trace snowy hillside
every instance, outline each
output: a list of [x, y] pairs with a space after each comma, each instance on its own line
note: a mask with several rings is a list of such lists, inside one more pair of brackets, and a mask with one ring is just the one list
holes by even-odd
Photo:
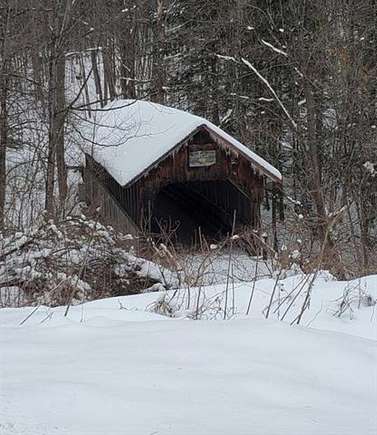
[[[236, 283], [234, 291], [234, 320], [188, 320], [189, 312], [181, 305], [171, 318], [155, 313], [157, 302], [164, 298], [163, 292], [100, 300], [73, 307], [68, 318], [63, 317], [64, 307], [54, 308], [40, 307], [34, 314], [32, 308], [4, 309], [0, 311], [1, 371], [2, 378], [0, 420], [1, 435], [24, 434], [32, 435], [51, 434], [192, 434], [319, 435], [373, 435], [376, 429], [377, 371], [377, 335], [375, 305], [368, 306], [361, 300], [350, 301], [349, 310], [334, 316], [341, 303], [339, 297], [350, 288], [375, 298], [376, 276], [351, 283], [331, 281], [328, 275], [322, 273], [314, 287], [312, 303], [302, 324], [312, 327], [290, 326], [285, 322], [264, 319], [261, 310], [267, 302], [274, 279], [258, 280], [250, 316], [244, 316], [250, 292], [250, 283]], [[201, 289], [208, 302], [225, 290], [224, 284]], [[291, 291], [301, 279], [298, 275], [281, 281], [287, 291]], [[178, 301], [180, 297], [172, 291], [166, 293], [171, 301]], [[193, 301], [198, 296], [193, 289]]]

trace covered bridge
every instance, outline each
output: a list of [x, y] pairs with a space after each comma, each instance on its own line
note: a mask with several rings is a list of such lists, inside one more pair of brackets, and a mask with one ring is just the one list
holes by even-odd
[[105, 220], [122, 231], [135, 234], [142, 230], [154, 233], [173, 232], [179, 241], [191, 242], [195, 233], [199, 231], [211, 239], [215, 239], [231, 231], [234, 216], [238, 227], [245, 224], [257, 229], [260, 224], [260, 207], [263, 197], [266, 178], [278, 185], [282, 180], [280, 172], [255, 153], [213, 124], [202, 118], [183, 111], [144, 101], [117, 100], [96, 113], [94, 118], [83, 127], [81, 134], [85, 139], [86, 164], [84, 171], [84, 183], [87, 202], [96, 207], [101, 206], [100, 210]]

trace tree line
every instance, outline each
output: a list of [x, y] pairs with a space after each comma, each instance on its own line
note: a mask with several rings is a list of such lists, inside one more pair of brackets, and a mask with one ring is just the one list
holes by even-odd
[[[117, 98], [140, 98], [181, 108], [206, 117], [252, 148], [282, 171], [284, 178], [284, 192], [267, 192], [266, 204], [272, 205], [275, 220], [281, 204], [291, 202], [299, 215], [304, 215], [312, 239], [333, 246], [339, 237], [332, 226], [333, 217], [341, 211], [346, 240], [359, 266], [367, 269], [374, 244], [376, 209], [375, 168], [377, 145], [377, 3], [372, 0], [136, 0], [0, 0], [0, 230], [16, 224], [7, 215], [13, 204], [8, 198], [10, 188], [20, 186], [13, 176], [15, 169], [8, 161], [15, 151], [28, 147], [30, 159], [27, 166], [29, 182], [27, 198], [32, 198], [29, 190], [37, 189], [44, 198], [44, 209], [50, 218], [66, 206], [69, 187], [66, 159], [66, 149], [71, 127], [80, 116], [91, 117], [96, 109]], [[67, 66], [74, 63], [74, 87]], [[38, 114], [31, 120], [25, 117], [25, 112]]]

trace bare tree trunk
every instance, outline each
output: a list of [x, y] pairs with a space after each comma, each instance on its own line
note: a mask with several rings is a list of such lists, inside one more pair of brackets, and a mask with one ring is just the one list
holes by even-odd
[[136, 76], [135, 70], [136, 58], [137, 28], [136, 13], [135, 8], [129, 8], [128, 14], [123, 16], [125, 21], [122, 20], [118, 29], [117, 29], [120, 60], [120, 85], [123, 98], [128, 98], [132, 99], [136, 98], [135, 82]]
[[[43, 62], [40, 56], [40, 45], [35, 42], [31, 46], [31, 57], [32, 71], [34, 83], [33, 84], [34, 88], [35, 96], [37, 100], [42, 101], [44, 96], [43, 93], [43, 87], [42, 85], [44, 78]], [[33, 13], [32, 28], [34, 33], [40, 32], [40, 28], [37, 27], [40, 25], [38, 18], [40, 18], [37, 9]]]
[[[84, 89], [83, 89], [85, 101], [85, 103], [87, 107], [87, 114], [90, 119], [91, 117], [91, 105], [87, 79], [87, 76], [85, 68], [84, 58], [82, 54], [80, 56], [80, 63], [81, 75], [83, 82]], [[91, 72], [89, 72], [90, 76]]]
[[120, 82], [122, 93], [123, 98], [128, 98], [133, 99], [136, 97], [135, 88], [135, 52], [134, 45], [135, 43], [132, 37], [133, 33], [130, 32], [127, 36], [127, 41], [122, 41], [120, 44]]
[[94, 50], [91, 50], [91, 61], [94, 78], [96, 93], [100, 102], [101, 107], [105, 106], [104, 105], [102, 89], [101, 81], [97, 62], [97, 50], [92, 49]]
[[152, 79], [153, 86], [151, 99], [157, 103], [163, 104], [165, 99], [165, 93], [164, 89], [165, 81], [164, 55], [165, 37], [164, 10], [164, 0], [157, 0], [156, 20], [154, 24], [154, 32], [155, 44], [153, 56]]
[[48, 218], [52, 218], [54, 214], [54, 194], [55, 172], [56, 143], [55, 112], [56, 75], [56, 46], [55, 35], [52, 35], [51, 48], [50, 52], [49, 67], [48, 94], [48, 114], [49, 118], [48, 141], [47, 166], [45, 198], [45, 208]]
[[[319, 133], [317, 130], [317, 115], [318, 109], [316, 106], [316, 101], [310, 84], [306, 81], [304, 89], [307, 105], [308, 133], [308, 151], [307, 149], [308, 157], [307, 162], [310, 166], [307, 172], [310, 181], [309, 182], [310, 193], [316, 206], [317, 220], [317, 226], [319, 233], [320, 240], [323, 242], [325, 238], [326, 230], [326, 212], [324, 200], [321, 183], [321, 171], [318, 146], [318, 141], [320, 140]], [[327, 245], [331, 245], [330, 241], [328, 241]]]
[[55, 118], [56, 140], [56, 158], [58, 181], [59, 195], [60, 207], [63, 212], [68, 191], [67, 174], [65, 160], [65, 147], [64, 143], [65, 131], [65, 120], [66, 116], [65, 107], [65, 60], [64, 53], [60, 53], [57, 59], [56, 72], [56, 99]]
[[9, 62], [6, 43], [7, 43], [7, 38], [9, 26], [10, 10], [8, 2], [6, 2], [6, 9], [7, 13], [3, 25], [3, 33], [2, 31], [0, 58], [2, 65], [0, 71], [0, 231], [4, 229], [6, 185], [6, 157], [8, 142], [8, 118], [7, 105], [8, 83], [9, 79], [8, 74], [8, 64]]
[[363, 191], [365, 189], [360, 188], [359, 197], [359, 204], [360, 226], [360, 237], [362, 256], [362, 261], [363, 273], [366, 273], [369, 263], [368, 251], [369, 237], [369, 230], [368, 207], [366, 197], [367, 199], [367, 193]]
[[272, 217], [272, 224], [273, 242], [273, 246], [275, 251], [277, 252], [278, 250], [277, 226], [277, 200], [278, 190], [274, 187], [272, 191], [272, 211], [271, 209]]
[[[220, 116], [219, 97], [218, 99], [219, 91], [218, 68], [218, 59], [216, 56], [212, 56], [210, 63], [211, 75], [211, 83], [212, 93], [211, 97], [212, 102], [211, 113], [212, 122], [219, 126], [220, 123]], [[215, 43], [213, 51], [216, 52], [217, 48]]]
[[105, 82], [105, 86], [108, 91], [109, 97], [112, 102], [116, 96], [115, 79], [114, 75], [113, 58], [113, 53], [112, 40], [108, 39], [107, 45], [103, 51], [103, 62]]
[[72, 7], [72, 0], [61, 0], [54, 11], [53, 23], [51, 32], [49, 66], [48, 97], [49, 127], [46, 186], [45, 207], [49, 218], [54, 217], [54, 196], [55, 174], [55, 165], [57, 165], [58, 183], [60, 204], [63, 211], [65, 202], [67, 195], [67, 173], [65, 163], [64, 128], [66, 115], [65, 106], [65, 33], [68, 21], [69, 21]]
[[7, 140], [7, 81], [4, 76], [5, 73], [4, 68], [1, 74], [3, 77], [0, 78], [0, 231], [4, 229], [5, 200], [6, 188], [6, 162]]

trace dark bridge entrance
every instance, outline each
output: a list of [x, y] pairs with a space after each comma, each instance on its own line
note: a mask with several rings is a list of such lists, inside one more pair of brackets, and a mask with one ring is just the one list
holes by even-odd
[[225, 180], [217, 180], [215, 181], [198, 181], [170, 184], [161, 189], [154, 201], [151, 219], [151, 228], [153, 233], [173, 233], [173, 239], [184, 244], [190, 244], [197, 240], [199, 232], [208, 240], [214, 240], [219, 239], [231, 232], [235, 213], [237, 225], [250, 224], [252, 212], [252, 201], [229, 181]]

